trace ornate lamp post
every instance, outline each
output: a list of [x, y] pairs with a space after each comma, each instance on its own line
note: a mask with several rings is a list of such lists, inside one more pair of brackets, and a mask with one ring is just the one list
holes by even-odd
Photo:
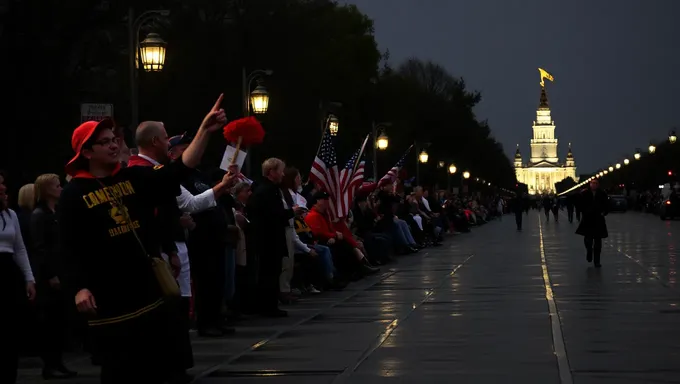
[[[263, 114], [268, 111], [269, 101], [269, 94], [264, 84], [264, 76], [271, 76], [274, 72], [268, 69], [264, 70], [261, 69], [253, 71], [248, 75], [244, 66], [242, 69], [242, 106], [243, 110], [242, 112], [244, 117], [250, 116], [251, 111], [256, 114]], [[250, 174], [251, 164], [251, 156], [246, 156], [245, 169], [245, 174]], [[251, 91], [253, 81], [257, 81], [257, 86]]]
[[166, 44], [157, 33], [149, 33], [145, 39], [140, 43], [139, 40], [140, 29], [146, 22], [159, 17], [168, 17], [171, 11], [165, 10], [149, 10], [141, 14], [135, 18], [134, 14], [134, 10], [131, 6], [128, 11], [128, 37], [130, 92], [130, 102], [131, 110], [130, 127], [135, 130], [138, 124], [139, 116], [138, 85], [138, 74], [137, 69], [142, 68], [146, 71], [161, 71], [164, 67], [166, 55]]
[[648, 148], [650, 154], [654, 154], [656, 150], [656, 146], [652, 143], [650, 141], [650, 144]]
[[636, 149], [636, 151], [634, 155], [634, 159], [637, 160], [639, 160], [641, 157], [641, 153], [640, 149]]
[[[457, 169], [455, 165], [454, 164], [450, 164], [448, 168], [448, 189], [446, 190], [450, 191], [452, 190], [451, 181], [453, 173], [454, 175], [457, 171]], [[442, 163], [445, 163], [440, 161], [440, 165]]]
[[673, 144], [677, 141], [677, 137], [675, 131], [676, 130], [672, 130], [669, 135], [669, 141], [672, 145]]
[[[374, 181], [377, 181], [377, 150], [386, 150], [389, 144], [389, 140], [387, 136], [384, 132], [384, 129], [390, 127], [392, 124], [389, 122], [384, 122], [376, 124], [374, 121], [372, 124], [372, 138], [374, 142], [373, 151], [373, 175]], [[378, 137], [378, 135], [382, 128], [383, 130]]]
[[429, 155], [426, 151], [426, 148], [429, 147], [430, 143], [424, 143], [419, 147], [418, 142], [414, 143], [417, 155], [416, 168], [416, 184], [420, 185], [420, 164], [423, 163], [423, 164], [427, 163], [429, 159]]
[[615, 166], [616, 169], [620, 169], [621, 168], [621, 164], [619, 163], [618, 162]]

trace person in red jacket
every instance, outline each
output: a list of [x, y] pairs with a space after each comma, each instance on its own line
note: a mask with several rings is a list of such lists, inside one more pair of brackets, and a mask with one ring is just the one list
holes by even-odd
[[328, 246], [331, 250], [336, 265], [341, 272], [353, 275], [359, 273], [365, 275], [375, 274], [379, 272], [379, 268], [373, 267], [368, 261], [358, 248], [356, 242], [345, 225], [346, 231], [342, 231], [342, 228], [336, 228], [330, 220], [327, 212], [329, 195], [325, 192], [316, 192], [313, 197], [314, 205], [304, 220], [311, 229], [312, 233], [319, 239], [321, 243]]

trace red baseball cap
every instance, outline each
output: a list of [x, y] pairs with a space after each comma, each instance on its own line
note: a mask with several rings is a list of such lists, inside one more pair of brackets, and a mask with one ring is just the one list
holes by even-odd
[[115, 125], [112, 119], [105, 119], [101, 121], [87, 121], [83, 123], [75, 129], [72, 135], [72, 148], [76, 155], [66, 164], [66, 173], [69, 175], [74, 176], [77, 171], [77, 162], [80, 157], [84, 145], [94, 134], [102, 129], [113, 129]]

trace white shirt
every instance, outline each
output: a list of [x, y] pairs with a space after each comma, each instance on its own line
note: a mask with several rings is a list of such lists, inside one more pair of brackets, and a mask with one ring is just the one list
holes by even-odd
[[[181, 185], [180, 184], [181, 194], [176, 197], [178, 207], [182, 212], [191, 213], [196, 213], [201, 212], [216, 206], [216, 200], [212, 188], [198, 195], [194, 195]], [[138, 156], [150, 162], [154, 165], [160, 165], [160, 163], [153, 159], [140, 153]]]
[[[18, 218], [15, 212], [11, 208], [4, 211], [0, 211], [0, 215], [2, 215], [2, 219], [0, 219], [0, 253], [12, 253], [14, 261], [22, 272], [27, 282], [35, 282], [25, 245], [21, 234], [21, 230]], [[4, 218], [4, 225], [2, 220]]]
[[[294, 218], [289, 219], [289, 224], [293, 231], [293, 235], [292, 239], [295, 250], [295, 252], [304, 253], [310, 253], [310, 248], [305, 244], [301, 241], [295, 230]], [[304, 198], [298, 194], [289, 189], [289, 193], [290, 193], [293, 200], [293, 204], [301, 206], [306, 206], [306, 200], [304, 203], [305, 205], [300, 204], [301, 200], [300, 199], [304, 200]], [[284, 198], [283, 200], [284, 208], [290, 208], [287, 203]]]
[[422, 198], [421, 196], [421, 200], [424, 206], [428, 212], [432, 212], [430, 208], [428, 200], [423, 196]]

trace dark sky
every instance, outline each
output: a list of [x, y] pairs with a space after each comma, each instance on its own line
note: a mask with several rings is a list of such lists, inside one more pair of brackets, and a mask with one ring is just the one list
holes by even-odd
[[561, 160], [566, 154], [568, 142], [572, 142], [578, 173], [586, 173], [614, 162], [633, 152], [636, 147], [646, 148], [651, 140], [663, 140], [673, 126], [680, 125], [680, 25], [680, 0], [341, 0], [356, 5], [375, 22], [375, 35], [381, 50], [389, 49], [393, 66], [412, 56], [437, 62], [454, 75], [464, 77], [469, 88], [481, 91], [483, 99], [475, 111], [480, 119], [488, 119], [494, 134], [511, 156], [518, 142], [526, 160], [540, 92], [538, 67], [546, 68], [556, 81], [546, 85], [558, 139]]

